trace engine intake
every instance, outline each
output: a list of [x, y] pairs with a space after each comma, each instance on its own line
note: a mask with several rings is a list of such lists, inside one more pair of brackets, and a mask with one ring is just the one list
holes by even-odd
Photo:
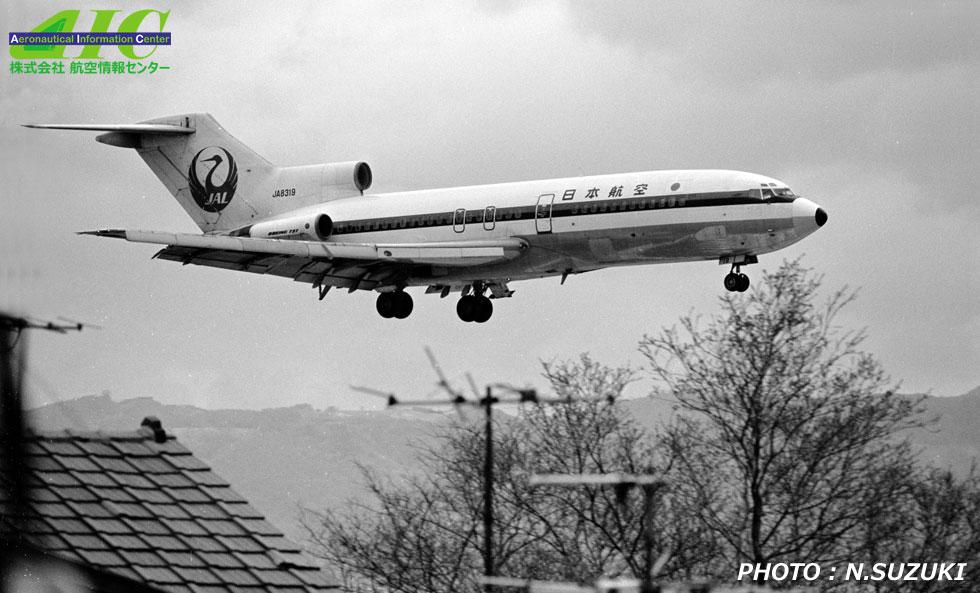
[[321, 181], [323, 185], [344, 188], [351, 188], [357, 191], [362, 192], [372, 186], [373, 176], [370, 166], [365, 162], [361, 161], [349, 161], [351, 162], [329, 163], [323, 165]]

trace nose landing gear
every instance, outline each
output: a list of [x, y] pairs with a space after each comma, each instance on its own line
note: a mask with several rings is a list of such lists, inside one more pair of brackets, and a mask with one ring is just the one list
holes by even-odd
[[724, 277], [724, 287], [730, 292], [744, 292], [750, 287], [750, 280], [748, 276], [740, 272], [740, 265], [733, 263], [731, 272]]
[[413, 299], [410, 295], [402, 290], [398, 290], [391, 292], [383, 292], [379, 294], [376, 303], [376, 308], [379, 314], [384, 318], [390, 318], [405, 319], [410, 315], [414, 307]]

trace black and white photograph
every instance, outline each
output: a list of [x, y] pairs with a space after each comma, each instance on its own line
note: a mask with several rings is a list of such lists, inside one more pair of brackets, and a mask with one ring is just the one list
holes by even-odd
[[0, 89], [2, 212], [0, 216], [0, 591], [298, 592], [963, 592], [980, 591], [980, 86], [980, 4], [968, 1], [758, 2], [530, 2], [68, 3], [15, 0], [0, 7], [8, 40]]

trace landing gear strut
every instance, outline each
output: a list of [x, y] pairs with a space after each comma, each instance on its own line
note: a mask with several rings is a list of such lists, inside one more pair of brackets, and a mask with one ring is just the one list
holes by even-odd
[[464, 294], [457, 303], [456, 309], [458, 317], [465, 322], [469, 322], [484, 323], [489, 320], [493, 312], [493, 305], [490, 299], [482, 294], [486, 289], [481, 283], [474, 283], [474, 294]]
[[377, 299], [376, 306], [378, 313], [384, 318], [390, 318], [405, 319], [410, 315], [414, 306], [412, 296], [402, 290], [397, 290], [392, 292], [384, 292], [380, 293]]
[[748, 276], [740, 272], [740, 265], [733, 263], [731, 272], [724, 277], [724, 287], [730, 292], [744, 292], [750, 287], [750, 280]]

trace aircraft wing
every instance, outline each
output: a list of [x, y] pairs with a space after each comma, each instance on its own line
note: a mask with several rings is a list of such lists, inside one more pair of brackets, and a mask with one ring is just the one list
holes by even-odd
[[431, 266], [462, 267], [497, 263], [518, 257], [527, 249], [527, 243], [517, 238], [471, 241], [420, 243], [343, 243], [285, 240], [217, 235], [203, 235], [148, 231], [111, 229], [79, 233], [122, 239], [133, 242], [167, 245], [153, 257], [190, 264], [288, 277], [317, 286], [333, 286], [347, 288], [351, 291], [395, 284], [400, 280], [411, 275], [416, 268]]

